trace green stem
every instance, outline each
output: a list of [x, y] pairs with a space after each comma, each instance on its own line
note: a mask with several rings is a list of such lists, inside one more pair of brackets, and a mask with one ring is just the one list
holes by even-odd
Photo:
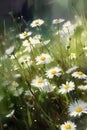
[[[38, 102], [37, 98], [34, 94], [31, 88], [31, 86], [30, 82], [26, 79], [26, 75], [25, 74], [24, 69], [22, 69], [22, 68], [18, 61], [16, 57], [15, 57], [18, 63], [21, 68], [21, 69], [24, 73], [25, 79], [29, 87], [29, 89], [33, 96], [37, 106], [41, 111], [43, 114], [45, 118], [45, 122], [46, 121], [48, 125], [53, 127], [54, 126], [55, 128], [53, 121], [52, 120], [43, 109], [39, 103]], [[55, 130], [57, 129], [52, 129]]]
[[[31, 92], [33, 96], [37, 106], [41, 111], [43, 114], [45, 118], [45, 120], [50, 127], [51, 124], [52, 128], [54, 126], [55, 127], [53, 122], [51, 118], [49, 118], [51, 117], [46, 114], [48, 113], [46, 113], [38, 102], [37, 98], [34, 94], [32, 90], [30, 89], [30, 93]], [[31, 88], [31, 86], [29, 82], [30, 81], [27, 81], [29, 88]], [[55, 130], [57, 129], [53, 129], [51, 130]]]

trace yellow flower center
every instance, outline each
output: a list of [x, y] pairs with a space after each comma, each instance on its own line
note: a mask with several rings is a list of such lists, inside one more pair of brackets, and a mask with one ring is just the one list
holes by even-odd
[[47, 57], [41, 56], [40, 60], [44, 61], [46, 58]]
[[25, 61], [28, 59], [25, 57], [22, 59]]
[[24, 32], [23, 35], [26, 36], [29, 34], [26, 32]]
[[39, 25], [39, 21], [35, 21], [34, 24]]
[[80, 71], [76, 73], [79, 75], [83, 75], [84, 74]]
[[12, 85], [14, 87], [16, 87], [17, 86], [15, 82], [13, 82]]
[[76, 110], [76, 112], [82, 112], [82, 107], [77, 107]]
[[52, 73], [50, 74], [55, 75], [57, 73], [56, 70], [54, 70], [50, 72]]
[[43, 81], [42, 80], [38, 80], [38, 83], [43, 83]]
[[72, 58], [76, 58], [76, 54], [75, 53], [71, 53], [70, 56]]
[[49, 86], [48, 89], [49, 93], [51, 90], [51, 88]]
[[56, 23], [60, 23], [60, 19], [56, 19], [55, 21]]
[[71, 125], [67, 124], [66, 126], [65, 124], [65, 128], [66, 130], [71, 129]]
[[69, 85], [65, 85], [64, 88], [67, 89], [70, 87]]

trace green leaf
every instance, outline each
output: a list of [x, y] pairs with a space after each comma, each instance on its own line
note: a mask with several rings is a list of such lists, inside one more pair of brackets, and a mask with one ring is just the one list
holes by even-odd
[[39, 96], [39, 101], [43, 103], [45, 99], [46, 95], [43, 91]]

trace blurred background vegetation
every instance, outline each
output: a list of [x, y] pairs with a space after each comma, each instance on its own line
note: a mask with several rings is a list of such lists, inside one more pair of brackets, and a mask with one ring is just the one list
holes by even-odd
[[[4, 24], [5, 21], [6, 25], [7, 26], [11, 26], [11, 25], [13, 21], [12, 13], [13, 15], [16, 19], [18, 18], [19, 19], [19, 17], [23, 16], [24, 20], [28, 22], [28, 21], [32, 21], [32, 19], [39, 18], [47, 19], [50, 20], [55, 18], [59, 18], [61, 17], [67, 19], [73, 19], [74, 15], [78, 14], [79, 15], [83, 15], [87, 17], [86, 7], [87, 3], [87, 1], [85, 0], [14, 0], [16, 1], [12, 0], [0, 0], [0, 32], [2, 32]], [[18, 20], [19, 21], [21, 20]]]

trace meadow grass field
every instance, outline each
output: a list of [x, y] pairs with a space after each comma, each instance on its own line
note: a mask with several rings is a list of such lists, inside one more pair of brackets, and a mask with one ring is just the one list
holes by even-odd
[[35, 19], [24, 28], [22, 32], [21, 28], [21, 24], [16, 24], [12, 27], [8, 28], [9, 29], [4, 28], [3, 34], [0, 35], [0, 95], [0, 130], [86, 130], [87, 128], [87, 68], [87, 20], [82, 17], [75, 16], [75, 20], [71, 21], [62, 18], [56, 19], [51, 20], [53, 21], [46, 21], [43, 19]]

